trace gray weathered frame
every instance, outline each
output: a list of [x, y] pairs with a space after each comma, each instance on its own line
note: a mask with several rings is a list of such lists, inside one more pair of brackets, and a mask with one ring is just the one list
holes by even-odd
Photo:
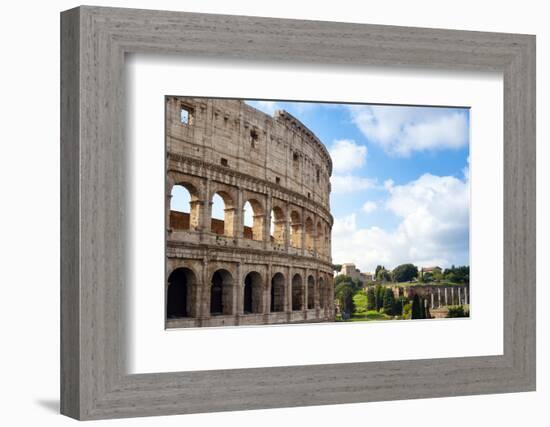
[[[93, 419], [300, 406], [535, 390], [535, 115], [535, 36], [525, 35], [262, 18], [82, 6], [61, 13], [61, 413], [79, 419]], [[125, 259], [128, 235], [124, 220], [125, 208], [124, 72], [125, 53], [160, 53], [228, 59], [252, 59], [318, 64], [407, 66], [457, 70], [486, 70], [503, 72], [504, 80], [504, 355], [495, 356], [417, 360], [128, 375], [125, 371], [124, 289], [127, 266]], [[518, 307], [530, 307], [529, 317]]]

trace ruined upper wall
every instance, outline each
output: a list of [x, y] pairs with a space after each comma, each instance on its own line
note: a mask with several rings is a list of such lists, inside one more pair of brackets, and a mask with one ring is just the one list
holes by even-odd
[[[236, 170], [279, 185], [325, 206], [329, 207], [330, 179], [332, 163], [327, 149], [313, 133], [297, 119], [285, 111], [278, 111], [272, 117], [238, 100], [179, 97], [166, 97], [167, 137], [167, 148], [169, 152], [177, 153]], [[187, 123], [181, 119], [182, 109], [188, 113]]]

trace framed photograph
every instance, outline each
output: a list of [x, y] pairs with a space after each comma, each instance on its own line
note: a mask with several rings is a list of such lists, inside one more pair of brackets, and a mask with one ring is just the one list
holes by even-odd
[[61, 13], [61, 250], [61, 412], [78, 420], [299, 406], [535, 390], [535, 61], [535, 36], [82, 6]]

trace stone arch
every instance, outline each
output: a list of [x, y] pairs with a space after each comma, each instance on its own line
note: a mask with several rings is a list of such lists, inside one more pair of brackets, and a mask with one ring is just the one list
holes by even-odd
[[290, 214], [290, 246], [297, 248], [302, 248], [302, 225], [301, 216], [298, 210], [292, 210]]
[[263, 295], [263, 279], [260, 273], [255, 271], [251, 271], [245, 276], [243, 294], [243, 314], [256, 313], [262, 313], [263, 309], [262, 299]]
[[199, 192], [196, 186], [189, 182], [181, 180], [172, 185], [170, 191], [170, 203], [169, 228], [179, 230], [195, 230], [200, 228], [200, 209]]
[[166, 298], [166, 318], [176, 318], [191, 317], [193, 313], [192, 304], [192, 290], [196, 283], [196, 276], [191, 269], [184, 267], [178, 267], [172, 271], [168, 277], [168, 284]]
[[214, 207], [214, 199], [217, 194], [223, 201], [223, 220], [214, 217], [214, 215], [211, 208], [211, 223], [210, 228], [213, 233], [232, 237], [234, 234], [234, 216], [235, 212], [234, 203], [234, 199], [229, 192], [222, 190], [214, 191], [210, 200], [211, 207]]
[[292, 311], [298, 311], [303, 309], [303, 282], [302, 277], [299, 273], [295, 273], [292, 279], [291, 288], [292, 295], [291, 293], [292, 299]]
[[270, 312], [280, 312], [285, 311], [285, 278], [283, 274], [278, 272], [273, 275], [271, 282], [270, 299]]
[[305, 221], [305, 248], [309, 251], [313, 251], [314, 249], [314, 223], [312, 219], [308, 216]]
[[307, 309], [314, 309], [315, 307], [315, 280], [314, 278], [312, 275], [308, 276], [307, 287]]
[[212, 276], [210, 286], [210, 315], [228, 315], [233, 314], [233, 277], [230, 272], [224, 269], [217, 269]]
[[265, 222], [265, 210], [261, 202], [254, 198], [248, 198], [243, 205], [243, 218], [244, 220], [245, 212], [248, 203], [252, 212], [252, 223], [248, 225], [243, 221], [243, 237], [254, 240], [263, 240], [264, 236]]
[[278, 245], [285, 245], [286, 222], [285, 213], [282, 207], [274, 205], [271, 212], [270, 230], [271, 242]]

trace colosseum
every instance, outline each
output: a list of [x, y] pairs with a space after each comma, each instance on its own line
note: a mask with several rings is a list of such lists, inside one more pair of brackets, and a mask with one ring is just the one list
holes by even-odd
[[[166, 328], [318, 322], [334, 320], [334, 289], [331, 256], [331, 229], [333, 221], [329, 206], [330, 182], [332, 163], [327, 149], [315, 135], [297, 119], [285, 111], [277, 111], [272, 117], [239, 100], [166, 96], [166, 103], [166, 279], [165, 290]], [[189, 194], [189, 212], [177, 211], [172, 205], [172, 196], [177, 186], [182, 186]], [[212, 218], [212, 207], [215, 194], [224, 199], [223, 219]], [[252, 224], [245, 226], [244, 205], [253, 207]]]

